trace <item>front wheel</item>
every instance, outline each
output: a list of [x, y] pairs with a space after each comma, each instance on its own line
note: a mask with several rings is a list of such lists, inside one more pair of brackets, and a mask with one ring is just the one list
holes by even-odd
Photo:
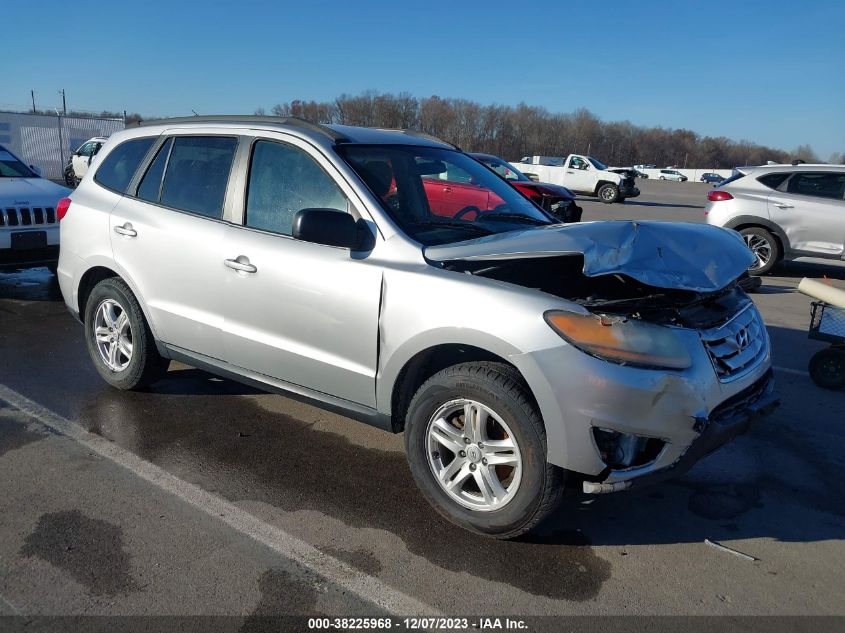
[[769, 231], [761, 227], [748, 227], [740, 231], [745, 243], [755, 256], [756, 260], [748, 270], [749, 274], [754, 275], [762, 275], [768, 273], [776, 264], [780, 257], [780, 248], [778, 242]]
[[510, 366], [490, 361], [455, 365], [440, 371], [422, 385], [411, 401], [406, 419], [405, 442], [410, 469], [421, 492], [440, 514], [457, 525], [474, 532], [502, 539], [513, 538], [533, 529], [559, 505], [563, 490], [563, 471], [546, 462], [546, 436], [540, 414], [519, 374]]
[[811, 378], [817, 385], [826, 389], [836, 390], [845, 387], [845, 349], [833, 347], [829, 347], [814, 354], [809, 363], [809, 373]]
[[158, 353], [152, 333], [137, 300], [127, 285], [118, 278], [106, 278], [94, 287], [87, 301], [84, 320], [87, 348], [98, 372], [105, 381], [118, 389], [127, 390], [141, 389], [160, 379], [167, 371], [169, 360], [162, 357]]
[[603, 184], [598, 190], [597, 195], [602, 202], [608, 204], [616, 202], [620, 196], [618, 187], [613, 184]]

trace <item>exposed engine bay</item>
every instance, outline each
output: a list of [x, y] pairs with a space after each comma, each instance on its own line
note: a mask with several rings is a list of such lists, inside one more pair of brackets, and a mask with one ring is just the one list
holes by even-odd
[[661, 324], [674, 325], [699, 329], [713, 327], [735, 314], [750, 301], [740, 284], [739, 278], [718, 291], [706, 292], [660, 288], [646, 284], [620, 273], [589, 277], [583, 274], [584, 256], [579, 254], [519, 259], [462, 261], [445, 262], [444, 268], [468, 273], [538, 290], [579, 304], [596, 314], [618, 315]]

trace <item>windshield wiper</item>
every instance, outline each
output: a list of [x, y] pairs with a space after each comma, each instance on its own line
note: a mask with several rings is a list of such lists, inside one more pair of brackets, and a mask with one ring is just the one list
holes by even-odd
[[415, 226], [439, 226], [451, 228], [467, 229], [471, 231], [487, 234], [494, 233], [490, 229], [479, 226], [473, 223], [469, 223], [454, 221], [442, 220], [444, 221], [436, 220], [431, 221], [417, 222], [410, 223]]
[[538, 225], [544, 225], [551, 224], [553, 222], [516, 213], [506, 213], [494, 213], [484, 214], [480, 216], [479, 220], [488, 220], [492, 219], [513, 220], [531, 223]]

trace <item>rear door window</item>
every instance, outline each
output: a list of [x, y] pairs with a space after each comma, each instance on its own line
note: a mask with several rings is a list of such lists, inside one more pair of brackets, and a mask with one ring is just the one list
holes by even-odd
[[798, 172], [793, 175], [788, 182], [786, 188], [787, 193], [840, 200], [845, 196], [845, 173], [829, 172]]
[[139, 166], [154, 142], [156, 137], [145, 137], [126, 141], [112, 150], [101, 163], [94, 176], [94, 180], [101, 185], [118, 193], [123, 194]]
[[168, 160], [159, 198], [159, 203], [172, 208], [219, 220], [222, 216], [224, 199], [238, 140], [234, 137], [182, 136], [174, 138]]
[[162, 180], [167, 162], [173, 142], [172, 138], [166, 141], [159, 150], [156, 157], [150, 165], [139, 186], [137, 192], [137, 197], [151, 202], [158, 203], [160, 197]]

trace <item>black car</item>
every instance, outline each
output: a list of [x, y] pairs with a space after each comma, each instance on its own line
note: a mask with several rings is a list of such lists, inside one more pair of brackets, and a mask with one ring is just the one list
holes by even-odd
[[720, 182], [725, 179], [718, 174], [714, 173], [704, 173], [700, 179], [701, 182], [712, 183], [716, 183]]

